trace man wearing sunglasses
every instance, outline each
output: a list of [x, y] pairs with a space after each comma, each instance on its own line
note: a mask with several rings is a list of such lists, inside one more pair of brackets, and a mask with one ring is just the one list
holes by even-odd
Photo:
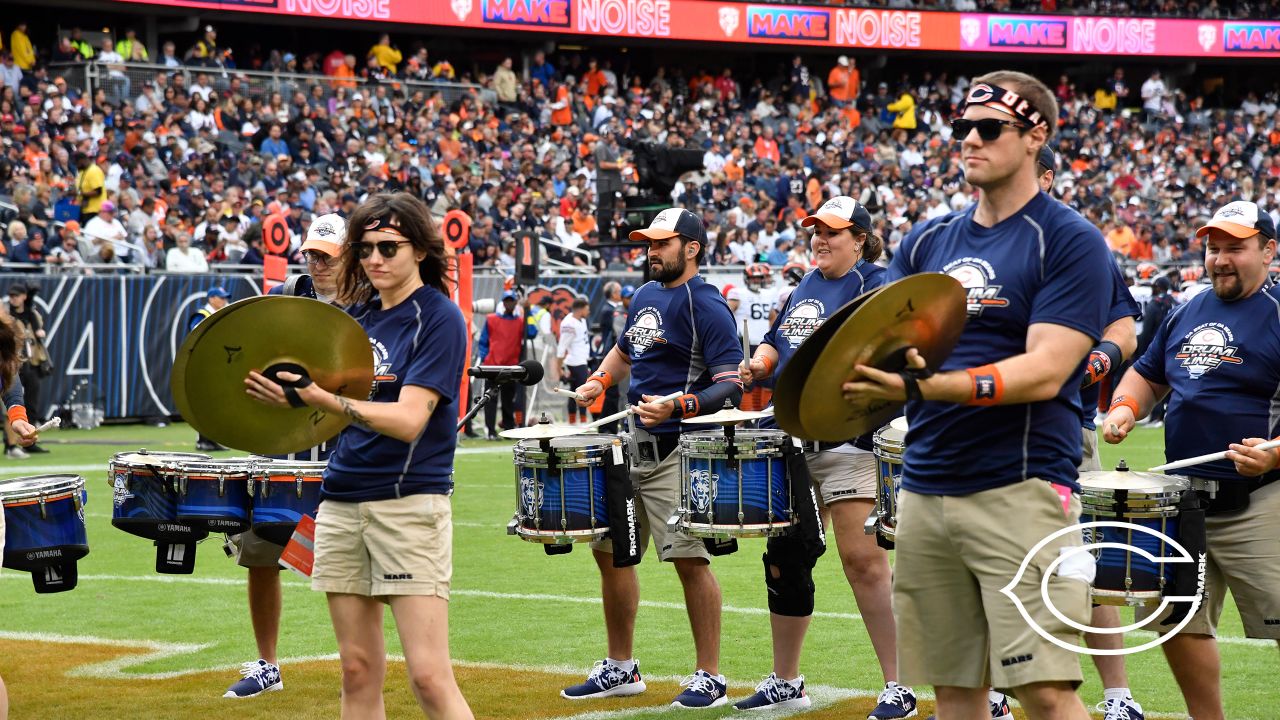
[[[939, 368], [928, 368], [914, 348], [907, 353], [907, 369], [894, 373], [857, 365], [855, 379], [844, 386], [847, 398], [905, 401], [910, 428], [904, 456], [894, 586], [899, 652], [899, 683], [935, 686], [939, 713], [946, 718], [989, 718], [988, 687], [1011, 688], [1031, 719], [1084, 720], [1090, 716], [1074, 690], [1082, 679], [1078, 656], [1057, 644], [1078, 645], [1078, 632], [1053, 614], [1040, 592], [1042, 569], [1083, 541], [1078, 531], [1065, 533], [1033, 549], [1051, 535], [1079, 522], [1078, 475], [1082, 452], [1078, 393], [1083, 360], [1101, 337], [1110, 305], [1109, 254], [1099, 231], [1070, 209], [1040, 191], [1036, 158], [1054, 132], [1059, 109], [1049, 87], [1020, 72], [999, 71], [974, 79], [962, 115], [952, 123], [967, 182], [980, 190], [976, 204], [917, 226], [902, 243], [889, 270], [890, 280], [921, 272], [942, 272], [958, 279], [967, 290], [967, 322], [957, 346]], [[1088, 623], [1092, 558], [1080, 551], [1067, 559], [1045, 583], [1057, 611], [1080, 624]], [[1018, 603], [1001, 590], [1010, 587]]]
[[[277, 651], [282, 602], [279, 559], [284, 547], [266, 540], [251, 531], [228, 537], [228, 548], [239, 565], [248, 569], [248, 603], [259, 659], [242, 664], [242, 677], [228, 688], [223, 697], [246, 698], [283, 689]], [[273, 288], [268, 294], [313, 298], [338, 305], [337, 279], [341, 269], [343, 244], [345, 237], [345, 220], [335, 213], [315, 218], [300, 249], [307, 262], [308, 274], [290, 276], [286, 282]], [[308, 450], [276, 457], [283, 460], [326, 461], [331, 450], [328, 441]]]

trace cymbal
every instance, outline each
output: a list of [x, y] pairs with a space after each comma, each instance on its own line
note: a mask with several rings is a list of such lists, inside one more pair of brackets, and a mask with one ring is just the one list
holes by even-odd
[[251, 369], [262, 372], [274, 369], [303, 372], [324, 389], [352, 399], [368, 399], [374, 380], [373, 355], [367, 334], [354, 319], [341, 310], [325, 302], [299, 297], [265, 296], [252, 303], [242, 301], [217, 312], [209, 318], [218, 320], [203, 332], [190, 336], [180, 349], [181, 364], [175, 363], [174, 383], [184, 386], [189, 413], [183, 417], [197, 430], [218, 443], [264, 456], [303, 451], [333, 437], [349, 423], [348, 417], [311, 408], [276, 408], [254, 401], [244, 391], [244, 380]]
[[[179, 380], [185, 377], [185, 368], [188, 355], [180, 350], [175, 357], [171, 372], [170, 390], [179, 414], [185, 418], [190, 417], [192, 413], [187, 398], [185, 384]], [[241, 306], [254, 303], [268, 297], [264, 296], [252, 296], [233, 303], [207, 317], [193, 328], [183, 340], [182, 346], [192, 343], [198, 342], [198, 337], [205, 333], [233, 307]]]
[[855, 377], [854, 366], [860, 364], [891, 372], [901, 371], [906, 365], [906, 350], [916, 347], [929, 367], [936, 369], [947, 359], [960, 337], [966, 318], [966, 291], [956, 279], [941, 273], [926, 273], [910, 276], [885, 286], [863, 303], [836, 331], [809, 370], [799, 399], [803, 436], [784, 426], [790, 434], [811, 440], [836, 441], [857, 437], [882, 425], [897, 414], [903, 403], [861, 399], [851, 403], [843, 397], [842, 385]]
[[[800, 407], [802, 391], [810, 369], [817, 360], [822, 351], [844, 322], [865, 302], [879, 292], [878, 288], [862, 294], [842, 306], [829, 316], [796, 350], [776, 380], [774, 392], [772, 397], [775, 419], [779, 427], [798, 437], [806, 437], [807, 433], [801, 424]], [[792, 432], [791, 428], [802, 434]]]
[[592, 431], [583, 426], [575, 426], [545, 423], [539, 423], [531, 426], [515, 428], [498, 432], [501, 437], [518, 440], [529, 439], [541, 440], [587, 433]]
[[1157, 473], [1123, 470], [1108, 470], [1106, 471], [1086, 471], [1079, 474], [1079, 482], [1083, 488], [1090, 490], [1125, 490], [1133, 492], [1160, 492], [1172, 489], [1187, 490], [1191, 483], [1185, 478]]
[[759, 411], [745, 411], [730, 407], [708, 415], [686, 418], [681, 421], [685, 424], [719, 424], [730, 425], [771, 416], [775, 413], [770, 409]]

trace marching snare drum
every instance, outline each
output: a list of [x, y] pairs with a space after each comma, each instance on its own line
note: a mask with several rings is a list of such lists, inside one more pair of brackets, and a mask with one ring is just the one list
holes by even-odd
[[[1181, 540], [1178, 504], [1191, 487], [1185, 478], [1138, 473], [1104, 472], [1086, 472], [1081, 474], [1081, 522], [1117, 521], [1145, 527], [1175, 541]], [[1172, 582], [1177, 563], [1154, 563], [1139, 554], [1119, 548], [1096, 548], [1096, 575], [1092, 591], [1094, 603], [1112, 605], [1159, 605], [1165, 584]], [[1179, 556], [1178, 552], [1161, 537], [1129, 528], [1095, 527], [1085, 529], [1085, 544], [1109, 542], [1140, 548], [1159, 558]]]
[[250, 463], [244, 459], [225, 460], [184, 460], [179, 464], [176, 476], [177, 495], [176, 514], [178, 520], [196, 525], [203, 523], [209, 531], [233, 534], [242, 532], [250, 527], [250, 513], [253, 505], [250, 484]]
[[327, 462], [319, 461], [290, 461], [264, 458], [254, 461], [251, 483], [253, 531], [267, 541], [283, 546], [287, 544], [303, 514], [316, 517], [319, 504], [322, 479]]
[[902, 462], [908, 425], [905, 417], [897, 417], [873, 434], [873, 453], [876, 459], [877, 493], [875, 508], [867, 520], [864, 529], [866, 534], [876, 534], [884, 541], [892, 543], [896, 537], [897, 505], [902, 473]]
[[143, 450], [115, 454], [109, 462], [108, 481], [114, 492], [112, 525], [124, 531], [147, 539], [176, 542], [201, 540], [208, 535], [207, 526], [201, 522], [179, 522], [177, 509], [178, 501], [177, 476], [184, 462], [207, 462], [212, 460], [211, 456], [192, 453], [154, 453]]
[[721, 430], [698, 431], [682, 434], [680, 440], [682, 471], [681, 505], [677, 511], [679, 529], [692, 537], [715, 538], [766, 537], [781, 534], [794, 523], [790, 480], [783, 451], [790, 440], [784, 432], [777, 430], [733, 429], [730, 435]]
[[3, 503], [5, 530], [3, 566], [16, 570], [30, 572], [37, 592], [58, 592], [73, 589], [77, 581], [76, 561], [89, 553], [83, 509], [87, 498], [83, 477], [76, 475], [51, 474], [16, 478], [0, 481], [0, 499]]
[[625, 465], [628, 460], [621, 441], [615, 436], [585, 434], [552, 438], [547, 440], [520, 440], [513, 448], [516, 473], [517, 509], [509, 530], [526, 541], [548, 544], [563, 544], [594, 541], [604, 536], [609, 530], [609, 518], [606, 497], [607, 468], [611, 465]]

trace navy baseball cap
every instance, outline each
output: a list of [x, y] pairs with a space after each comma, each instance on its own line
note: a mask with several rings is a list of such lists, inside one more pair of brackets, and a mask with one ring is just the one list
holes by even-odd
[[518, 296], [516, 292], [512, 290], [508, 290], [503, 292], [500, 300], [518, 300]]
[[217, 297], [227, 299], [230, 297], [230, 293], [222, 286], [216, 286], [208, 290], [207, 297], [211, 299]]
[[632, 297], [636, 293], [636, 288], [631, 285], [625, 285], [621, 290], [621, 297], [626, 298]]
[[656, 216], [647, 229], [635, 230], [629, 234], [629, 239], [634, 241], [651, 240], [658, 240], [681, 236], [689, 240], [701, 242], [705, 247], [707, 242], [705, 228], [700, 218], [691, 211], [681, 208], [669, 208], [662, 211]]
[[871, 230], [871, 217], [869, 211], [860, 203], [848, 196], [837, 196], [828, 200], [812, 215], [805, 217], [801, 222], [802, 226], [809, 227], [820, 221], [832, 228], [838, 230], [853, 226], [863, 230]]
[[1217, 211], [1207, 224], [1196, 231], [1196, 237], [1202, 237], [1208, 233], [1211, 228], [1216, 228], [1238, 238], [1248, 238], [1260, 233], [1268, 239], [1276, 239], [1275, 225], [1270, 215], [1255, 203], [1247, 201], [1235, 201], [1225, 205]]
[[1057, 167], [1057, 160], [1056, 155], [1052, 149], [1047, 146], [1042, 146], [1039, 152], [1037, 161], [1043, 171], [1056, 171]]

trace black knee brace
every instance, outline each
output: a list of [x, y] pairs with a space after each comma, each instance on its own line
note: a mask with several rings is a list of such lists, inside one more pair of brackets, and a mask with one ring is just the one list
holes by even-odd
[[769, 609], [774, 614], [792, 617], [807, 617], [813, 614], [814, 607], [815, 587], [812, 576], [814, 561], [810, 553], [806, 551], [802, 542], [785, 536], [769, 539], [766, 553], [762, 556], [764, 567]]

